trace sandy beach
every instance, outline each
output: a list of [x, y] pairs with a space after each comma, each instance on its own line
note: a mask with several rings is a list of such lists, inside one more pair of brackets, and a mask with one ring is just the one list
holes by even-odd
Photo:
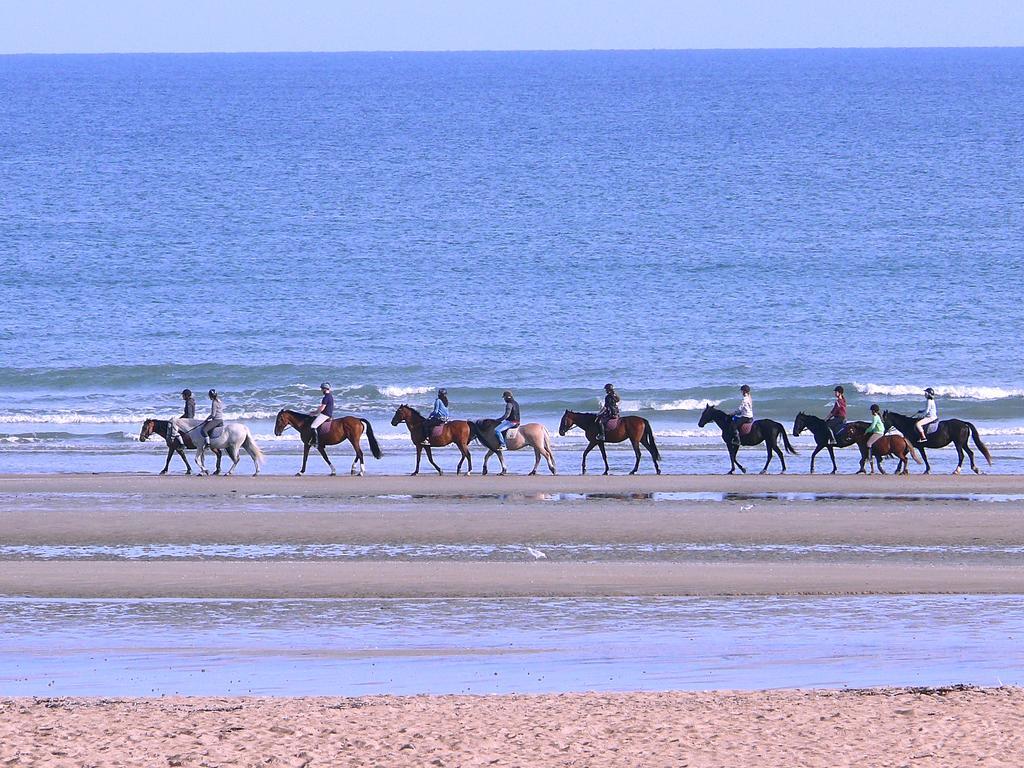
[[1016, 766], [1024, 759], [1024, 739], [1021, 735], [1024, 690], [1004, 688], [955, 690], [779, 691], [750, 692], [579, 694], [533, 696], [312, 698], [0, 699], [0, 762], [5, 765], [135, 765], [204, 766], [220, 765], [343, 766], [701, 766], [824, 767], [838, 765], [903, 766]]

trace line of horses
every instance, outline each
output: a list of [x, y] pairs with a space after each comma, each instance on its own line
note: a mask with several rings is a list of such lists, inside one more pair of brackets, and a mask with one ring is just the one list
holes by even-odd
[[[959, 459], [953, 474], [960, 474], [965, 454], [974, 473], [981, 473], [969, 444], [971, 439], [991, 466], [992, 459], [974, 424], [958, 419], [941, 420], [930, 427], [925, 442], [919, 444], [915, 417], [884, 410], [882, 417], [887, 433], [868, 449], [867, 421], [847, 422], [832, 444], [830, 429], [823, 418], [802, 412], [797, 415], [792, 429], [795, 437], [809, 430], [817, 444], [811, 455], [810, 472], [815, 472], [815, 457], [826, 449], [832, 461], [832, 474], [838, 471], [834, 449], [857, 445], [861, 454], [859, 473], [878, 470], [884, 474], [882, 459], [894, 456], [898, 461], [896, 473], [909, 474], [908, 458], [925, 465], [925, 475], [932, 471], [925, 449], [954, 445]], [[417, 453], [413, 475], [419, 474], [423, 452], [438, 475], [444, 472], [433, 459], [432, 449], [454, 445], [461, 453], [455, 473], [472, 474], [471, 442], [477, 441], [487, 449], [481, 473], [488, 474], [488, 460], [497, 454], [503, 476], [508, 472], [503, 451], [499, 450], [494, 431], [499, 419], [451, 420], [432, 429], [425, 444], [421, 443], [425, 418], [414, 408], [404, 403], [396, 409], [391, 425], [405, 424]], [[326, 422], [314, 436], [311, 415], [283, 408], [276, 416], [274, 434], [279, 436], [290, 427], [298, 432], [304, 448], [299, 476], [306, 472], [310, 450], [315, 447], [334, 475], [336, 471], [325, 448], [348, 441], [355, 452], [350, 474], [365, 474], [365, 459], [361, 444], [364, 433], [374, 459], [383, 456], [369, 420], [349, 415]], [[603, 440], [597, 414], [565, 410], [558, 429], [561, 436], [578, 427], [589, 441], [582, 454], [581, 473], [587, 474], [587, 456], [598, 447], [606, 476], [610, 472], [605, 444], [629, 441], [636, 457], [630, 475], [639, 471], [643, 447], [649, 454], [657, 474], [661, 474], [661, 455], [649, 420], [633, 414], [615, 419], [606, 424]], [[785, 454], [797, 455], [781, 422], [761, 418], [742, 426], [739, 446], [730, 442], [727, 435], [732, 416], [708, 403], [697, 422], [701, 428], [713, 422], [719, 427], [730, 458], [730, 474], [748, 471], [738, 460], [739, 447], [765, 446], [766, 460], [760, 474], [765, 474], [777, 454], [784, 473], [787, 469]], [[187, 475], [193, 473], [184, 449], [195, 448], [198, 469], [205, 474], [204, 446], [198, 434], [202, 420], [146, 420], [141, 428], [140, 442], [155, 434], [165, 439], [169, 451], [161, 474], [167, 474], [172, 456], [178, 454], [185, 463]], [[220, 474], [222, 454], [226, 453], [234, 461], [226, 474], [232, 474], [244, 451], [252, 457], [257, 475], [265, 457], [246, 426], [231, 421], [211, 437], [209, 447], [217, 457], [215, 474]], [[552, 474], [557, 474], [549, 431], [540, 423], [526, 423], [507, 433], [507, 450], [533, 449], [536, 461], [529, 475], [535, 475], [543, 458]], [[887, 434], [893, 428], [901, 435]]]

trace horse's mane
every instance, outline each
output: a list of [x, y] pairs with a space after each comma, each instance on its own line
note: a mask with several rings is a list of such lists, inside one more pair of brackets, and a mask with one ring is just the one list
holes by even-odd
[[415, 408], [410, 405], [403, 403], [399, 408], [405, 408], [412, 412], [413, 415], [423, 418], [422, 417], [421, 413]]

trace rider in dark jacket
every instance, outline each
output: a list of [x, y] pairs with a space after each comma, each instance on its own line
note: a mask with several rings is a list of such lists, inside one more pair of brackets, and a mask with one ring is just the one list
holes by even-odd
[[610, 382], [609, 383], [605, 385], [605, 392], [604, 405], [597, 415], [597, 424], [598, 428], [597, 441], [604, 441], [606, 437], [606, 428], [609, 421], [613, 419], [619, 418], [620, 414], [619, 404], [621, 399]]
[[500, 423], [495, 428], [495, 432], [499, 445], [499, 450], [505, 450], [507, 447], [505, 432], [511, 429], [518, 427], [520, 423], [520, 406], [514, 398], [511, 391], [507, 390], [503, 392], [503, 399], [506, 405], [504, 413], [500, 419]]

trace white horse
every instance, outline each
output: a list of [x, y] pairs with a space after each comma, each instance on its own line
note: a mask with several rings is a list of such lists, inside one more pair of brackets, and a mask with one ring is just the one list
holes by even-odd
[[[552, 475], [557, 474], [554, 456], [551, 447], [550, 436], [547, 429], [540, 423], [527, 423], [506, 432], [507, 451], [516, 451], [528, 446], [533, 447], [535, 454], [535, 464], [529, 475], [536, 475], [542, 457], [545, 459]], [[507, 474], [507, 468], [504, 458], [504, 451], [496, 451], [490, 446], [490, 442], [481, 438], [480, 442], [487, 446], [488, 450], [484, 458], [483, 475], [488, 474], [487, 464], [488, 460], [492, 455], [497, 454], [501, 465], [501, 475]], [[486, 420], [478, 424], [485, 429], [493, 429], [499, 420]]]
[[[222, 452], [226, 450], [233, 463], [224, 475], [230, 476], [237, 466], [241, 458], [241, 450], [245, 450], [253, 460], [255, 468], [254, 476], [258, 475], [264, 459], [264, 453], [255, 442], [248, 427], [238, 422], [225, 422], [223, 427], [213, 432], [209, 446], [213, 450]], [[209, 474], [204, 463], [206, 445], [199, 429], [205, 420], [176, 418], [169, 423], [180, 433], [181, 437], [194, 446], [199, 446], [195, 458], [196, 462], [202, 474]], [[221, 454], [218, 454], [215, 475], [220, 473]]]

